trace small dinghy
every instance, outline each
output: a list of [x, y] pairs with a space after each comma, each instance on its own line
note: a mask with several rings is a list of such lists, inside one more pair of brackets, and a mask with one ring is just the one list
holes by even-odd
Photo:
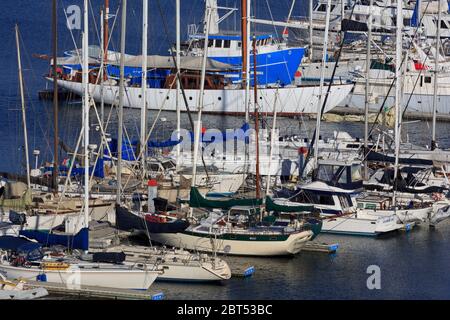
[[0, 300], [28, 300], [40, 298], [44, 297], [48, 295], [48, 291], [44, 288], [39, 287], [39, 288], [28, 289], [24, 289], [25, 281], [18, 281], [17, 283], [9, 281], [6, 278], [1, 272], [0, 274]]

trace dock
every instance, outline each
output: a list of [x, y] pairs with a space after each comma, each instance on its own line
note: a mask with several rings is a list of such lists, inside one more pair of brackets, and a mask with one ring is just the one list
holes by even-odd
[[43, 282], [41, 281], [31, 281], [27, 280], [23, 287], [31, 289], [41, 287], [46, 289], [50, 295], [55, 295], [74, 296], [78, 298], [95, 298], [102, 299], [125, 300], [164, 300], [164, 295], [162, 292], [152, 291], [151, 288], [147, 291], [141, 290], [111, 288], [92, 286], [68, 286], [63, 284]]
[[329, 244], [325, 243], [319, 243], [312, 241], [307, 243], [306, 243], [302, 250], [302, 251], [311, 252], [319, 252], [323, 253], [332, 254], [336, 253], [339, 247], [338, 243]]

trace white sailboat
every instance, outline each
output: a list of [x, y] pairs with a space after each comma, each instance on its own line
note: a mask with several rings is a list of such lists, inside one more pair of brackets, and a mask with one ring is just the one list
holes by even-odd
[[[70, 257], [58, 260], [44, 255], [41, 250], [41, 245], [20, 237], [5, 237], [1, 238], [0, 271], [4, 271], [9, 279], [17, 279], [24, 278], [57, 283], [69, 286], [93, 286], [136, 289], [148, 289], [160, 273], [154, 266], [127, 264], [115, 264], [99, 262], [83, 262], [78, 259]], [[88, 12], [89, 0], [84, 0], [83, 61], [83, 83], [84, 87], [83, 102], [84, 156], [85, 163], [89, 164], [89, 118], [90, 100], [88, 88], [88, 56], [87, 52], [88, 36]], [[89, 216], [89, 167], [85, 164], [84, 190], [85, 194], [83, 211], [84, 215], [83, 228], [88, 228]], [[126, 0], [122, 4], [122, 11], [126, 12]], [[126, 13], [122, 18], [122, 27], [126, 22]], [[56, 9], [56, 0], [53, 1]]]

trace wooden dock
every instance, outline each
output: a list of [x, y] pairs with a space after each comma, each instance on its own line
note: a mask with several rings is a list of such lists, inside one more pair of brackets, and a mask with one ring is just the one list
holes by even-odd
[[102, 299], [125, 300], [160, 300], [164, 299], [164, 295], [162, 292], [152, 291], [151, 288], [147, 291], [141, 290], [111, 288], [92, 286], [69, 286], [62, 284], [37, 281], [28, 281], [24, 285], [25, 288], [36, 288], [41, 287], [46, 289], [50, 295], [56, 295], [71, 296], [79, 298], [93, 298]]
[[308, 252], [320, 252], [330, 254], [336, 253], [339, 247], [338, 243], [329, 244], [323, 243], [319, 243], [313, 241], [306, 243], [306, 244], [302, 250]]

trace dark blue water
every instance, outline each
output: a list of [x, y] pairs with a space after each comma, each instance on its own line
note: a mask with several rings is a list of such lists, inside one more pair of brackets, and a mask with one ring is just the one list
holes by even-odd
[[[450, 264], [449, 223], [445, 222], [433, 231], [425, 225], [408, 234], [401, 233], [384, 239], [349, 237], [320, 236], [319, 241], [339, 242], [340, 248], [336, 256], [317, 253], [302, 253], [291, 259], [238, 258], [237, 263], [254, 265], [256, 269], [255, 277], [248, 279], [234, 279], [222, 285], [195, 285], [155, 284], [170, 299], [331, 299], [335, 298], [356, 299], [388, 298], [393, 299], [450, 299], [450, 276], [447, 269]], [[24, 172], [23, 139], [18, 84], [14, 24], [18, 22], [21, 32], [22, 57], [26, 87], [28, 125], [30, 149], [40, 149], [42, 154], [41, 160], [52, 160], [52, 104], [38, 100], [37, 91], [47, 86], [42, 76], [48, 69], [47, 62], [33, 58], [31, 54], [51, 54], [51, 1], [4, 0], [0, 12], [0, 140], [0, 171]], [[149, 50], [151, 54], [166, 54], [168, 48], [175, 40], [175, 1], [162, 0], [158, 1], [151, 0], [150, 8]], [[62, 101], [60, 108], [60, 137], [69, 145], [74, 145], [80, 129], [81, 120], [79, 102]], [[129, 0], [127, 52], [138, 55], [140, 50], [141, 1]], [[270, 19], [271, 13], [276, 21], [287, 16], [290, 4], [289, 0], [267, 1], [259, 0], [256, 9], [256, 15], [260, 18]], [[59, 55], [75, 47], [69, 32], [65, 27], [63, 8], [73, 4], [82, 5], [81, 0], [59, 0]], [[203, 0], [183, 0], [182, 5], [182, 34], [186, 35], [188, 23], [197, 23], [202, 19]], [[310, 137], [316, 122], [301, 119], [280, 119], [280, 134], [295, 133]], [[432, 131], [429, 121], [405, 125], [404, 130], [410, 141], [427, 145]], [[355, 136], [362, 137], [363, 129], [362, 123], [323, 123], [323, 137], [331, 137], [334, 131], [344, 130]], [[243, 119], [233, 117], [205, 116], [206, 126], [221, 129], [240, 127]], [[174, 128], [175, 118], [174, 113], [163, 113], [164, 121], [159, 120], [156, 127], [155, 138], [167, 138]], [[368, 290], [366, 284], [367, 276], [366, 270], [369, 265], [378, 265], [381, 269], [381, 290]], [[139, 129], [139, 110], [125, 110], [126, 127], [130, 136], [136, 137]], [[449, 124], [438, 123], [438, 140], [443, 147], [450, 147]], [[232, 17], [221, 26], [226, 29], [239, 28], [239, 19]], [[293, 15], [304, 15], [307, 1], [298, 1]], [[112, 49], [117, 50], [119, 24], [118, 20], [113, 34]], [[92, 22], [90, 33], [91, 44], [98, 43], [97, 32]], [[223, 6], [239, 6], [239, 0], [218, 1]], [[113, 111], [110, 133], [114, 133], [117, 128]], [[92, 1], [94, 12], [99, 12], [101, 1]], [[78, 46], [80, 45], [80, 33], [76, 30], [73, 35]], [[184, 113], [182, 120], [182, 126], [189, 129], [187, 117]], [[111, 1], [112, 12], [116, 11], [118, 1]], [[98, 139], [97, 134], [92, 130], [92, 139]], [[237, 262], [235, 257], [229, 263]]]

